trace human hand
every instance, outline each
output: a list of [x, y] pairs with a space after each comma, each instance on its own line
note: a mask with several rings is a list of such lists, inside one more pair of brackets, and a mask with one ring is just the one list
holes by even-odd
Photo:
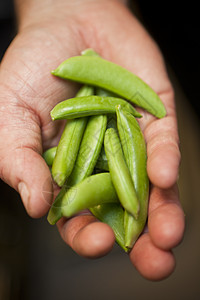
[[[79, 55], [82, 50], [89, 47], [94, 49], [104, 58], [119, 64], [133, 72], [149, 84], [159, 95], [167, 109], [167, 116], [162, 119], [157, 119], [143, 111], [143, 118], [139, 122], [146, 138], [148, 159], [147, 163], [148, 173], [152, 184], [150, 194], [148, 225], [148, 229], [137, 241], [130, 254], [130, 259], [141, 274], [145, 277], [152, 280], [158, 280], [166, 277], [174, 270], [175, 260], [171, 250], [181, 241], [184, 230], [184, 215], [179, 202], [176, 184], [180, 158], [173, 90], [167, 76], [163, 60], [158, 48], [143, 28], [129, 11], [116, 0], [71, 1], [53, 1], [51, 7], [47, 6], [45, 1], [29, 1], [19, 7], [19, 32], [7, 52], [0, 67], [1, 102], [0, 115], [0, 137], [1, 141], [0, 154], [0, 173], [3, 180], [20, 192], [26, 211], [33, 217], [40, 217], [47, 213], [53, 198], [53, 187], [50, 173], [48, 168], [41, 156], [42, 151], [57, 144], [63, 126], [62, 122], [52, 123], [49, 112], [56, 103], [73, 96], [77, 89], [77, 85], [54, 77], [50, 74], [51, 70], [56, 68], [61, 62], [71, 56]], [[114, 243], [114, 235], [111, 229], [105, 224], [98, 222], [92, 215], [80, 215], [69, 220], [63, 219], [58, 222], [58, 229], [63, 239], [79, 254], [86, 257], [100, 257], [110, 251]]]

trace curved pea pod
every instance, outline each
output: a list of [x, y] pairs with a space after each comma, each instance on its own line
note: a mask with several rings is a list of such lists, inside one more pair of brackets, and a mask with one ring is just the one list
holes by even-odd
[[94, 115], [115, 113], [115, 106], [119, 104], [121, 105], [128, 111], [132, 114], [137, 117], [141, 117], [141, 115], [133, 108], [131, 104], [120, 98], [111, 97], [89, 96], [83, 97], [77, 97], [65, 100], [59, 103], [53, 108], [51, 112], [51, 116], [52, 120], [65, 119], [72, 119], [77, 118]]
[[90, 210], [95, 217], [101, 221], [109, 225], [113, 230], [115, 235], [116, 241], [119, 245], [123, 249], [127, 252], [127, 247], [126, 249], [125, 244], [124, 235], [125, 237], [124, 228], [124, 211], [120, 204], [114, 203], [110, 203], [106, 204], [101, 204], [96, 206], [92, 208], [90, 208]]
[[100, 115], [98, 116], [93, 116], [89, 118], [83, 137], [77, 157], [74, 168], [67, 182], [68, 186], [73, 186], [92, 174], [98, 158], [101, 151], [102, 146], [105, 132], [107, 123], [107, 115]]
[[146, 163], [147, 159], [146, 148], [145, 140], [143, 134], [137, 121], [133, 116], [125, 112], [119, 105], [116, 108], [118, 130], [123, 151], [126, 162], [133, 180], [137, 196], [139, 200], [140, 204], [140, 210], [139, 215], [137, 221], [127, 212], [125, 212], [125, 243], [128, 248], [132, 248], [133, 245], [143, 230], [146, 222], [147, 217], [147, 213], [149, 192], [149, 181], [147, 173]]
[[67, 191], [62, 199], [61, 208], [62, 216], [67, 217], [71, 217], [81, 211], [95, 206], [100, 204], [107, 203], [119, 203], [118, 198], [109, 173], [100, 173], [95, 175], [91, 175], [76, 185], [72, 187]]
[[58, 145], [57, 148], [56, 154], [52, 165], [52, 175], [55, 182], [60, 186], [62, 186], [71, 173], [73, 169], [78, 151], [87, 122], [87, 118], [77, 118], [79, 119], [68, 120], [62, 134]]
[[94, 55], [92, 56], [78, 56], [72, 57], [61, 63], [52, 73], [54, 75], [62, 78], [96, 86], [103, 88], [112, 92], [130, 101], [136, 105], [146, 110], [155, 116], [161, 118], [166, 115], [166, 111], [164, 106], [162, 102], [159, 97], [152, 88], [136, 75], [124, 68], [112, 62], [106, 60], [100, 57]]
[[51, 148], [50, 148], [45, 151], [42, 156], [43, 156], [44, 159], [47, 164], [47, 165], [51, 167], [53, 163], [54, 158], [55, 158], [57, 148], [56, 146]]
[[107, 203], [119, 203], [117, 195], [114, 187], [111, 180], [110, 173], [101, 173], [89, 176], [85, 179], [69, 189], [66, 184], [63, 186], [51, 207], [49, 211], [47, 219], [50, 224], [54, 224], [62, 217], [70, 217], [82, 210], [91, 208], [95, 206]]
[[137, 219], [139, 213], [140, 207], [139, 203], [131, 176], [125, 161], [121, 147], [120, 141], [116, 131], [113, 127], [106, 130], [104, 141], [104, 145], [106, 156], [108, 160], [108, 164], [113, 184], [116, 190], [119, 200], [124, 208]]

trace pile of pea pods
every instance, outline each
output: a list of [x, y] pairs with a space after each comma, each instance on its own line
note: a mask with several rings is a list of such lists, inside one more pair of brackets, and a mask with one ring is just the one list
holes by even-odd
[[57, 69], [52, 71], [53, 75], [61, 78], [78, 82], [82, 85], [75, 97], [58, 103], [52, 110], [50, 114], [53, 121], [60, 120], [67, 120], [58, 145], [45, 151], [43, 156], [51, 171], [53, 179], [61, 189], [50, 209], [47, 218], [49, 223], [53, 225], [62, 217], [70, 218], [83, 210], [87, 209], [99, 220], [106, 223], [113, 229], [117, 243], [128, 253], [131, 249], [143, 230], [147, 220], [147, 216], [149, 192], [149, 182], [146, 165], [147, 157], [145, 140], [137, 120], [143, 116], [136, 110], [139, 106], [159, 119], [166, 115], [165, 107], [156, 93], [144, 82], [137, 76], [120, 66], [102, 58], [92, 49], [86, 49], [78, 56], [71, 57], [59, 65]]

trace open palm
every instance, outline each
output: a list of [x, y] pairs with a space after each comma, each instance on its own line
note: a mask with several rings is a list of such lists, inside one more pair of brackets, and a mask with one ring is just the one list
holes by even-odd
[[[130, 258], [135, 266], [144, 277], [154, 280], [162, 279], [170, 274], [174, 270], [175, 262], [171, 249], [181, 241], [184, 229], [184, 216], [179, 202], [176, 184], [180, 159], [173, 91], [166, 72], [163, 60], [158, 48], [143, 28], [128, 10], [122, 4], [114, 1], [83, 1], [78, 7], [74, 4], [68, 4], [64, 1], [62, 5], [58, 5], [47, 10], [43, 9], [36, 15], [26, 17], [20, 25], [18, 34], [8, 49], [0, 67], [0, 85], [1, 89], [0, 102], [0, 173], [3, 180], [20, 192], [26, 211], [33, 217], [40, 217], [47, 213], [53, 198], [53, 187], [50, 171], [41, 156], [43, 150], [56, 145], [63, 126], [62, 122], [52, 122], [49, 113], [55, 104], [74, 95], [78, 87], [76, 84], [53, 77], [49, 72], [55, 68], [64, 60], [71, 56], [79, 55], [81, 51], [89, 47], [94, 49], [104, 58], [123, 66], [143, 79], [158, 93], [167, 110], [167, 117], [158, 119], [143, 111], [143, 117], [139, 122], [146, 138], [148, 159], [147, 163], [148, 173], [151, 183], [151, 190], [149, 207], [148, 228], [135, 244], [130, 254]], [[98, 257], [104, 255], [111, 250], [114, 242], [114, 235], [111, 229], [105, 224], [98, 222], [92, 215], [81, 215], [68, 220], [63, 219], [58, 222], [58, 228], [63, 239], [78, 253], [86, 257]]]

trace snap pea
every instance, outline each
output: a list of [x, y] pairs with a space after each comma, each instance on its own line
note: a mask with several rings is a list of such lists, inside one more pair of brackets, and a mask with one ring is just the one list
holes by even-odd
[[106, 203], [119, 203], [117, 195], [114, 187], [111, 180], [110, 173], [101, 173], [89, 176], [82, 181], [77, 184], [69, 189], [66, 184], [62, 187], [60, 191], [50, 209], [48, 213], [47, 219], [50, 224], [53, 225], [62, 217], [70, 217], [82, 210]]
[[101, 87], [114, 93], [122, 97], [127, 99], [136, 105], [146, 110], [155, 116], [161, 118], [166, 115], [166, 111], [164, 106], [158, 95], [157, 95], [153, 89], [137, 76], [132, 73], [126, 69], [114, 63], [97, 56], [87, 56], [81, 55], [83, 56], [78, 56], [72, 57], [63, 62], [54, 70], [52, 72], [53, 75], [66, 79], [73, 80], [78, 82], [92, 85]]
[[55, 182], [60, 186], [62, 186], [71, 173], [73, 169], [76, 158], [82, 138], [87, 122], [87, 118], [80, 118], [76, 119], [68, 120], [66, 125], [64, 129], [59, 142], [54, 160], [52, 166], [52, 175]]
[[146, 163], [147, 157], [145, 140], [142, 132], [136, 119], [131, 115], [122, 110], [119, 105], [116, 108], [118, 130], [123, 151], [126, 162], [133, 180], [137, 196], [139, 200], [140, 204], [140, 210], [139, 215], [137, 220], [134, 219], [131, 214], [125, 211], [125, 243], [126, 247], [131, 248], [141, 233], [144, 228], [146, 221], [147, 217], [147, 213], [149, 190], [149, 181], [147, 173]]
[[88, 123], [85, 130], [75, 165], [73, 170], [67, 182], [68, 186], [73, 186], [87, 177], [92, 174], [101, 150], [107, 123], [107, 115], [100, 115], [98, 116], [93, 116], [89, 118]]
[[133, 114], [137, 117], [141, 116], [129, 103], [124, 100], [120, 98], [111, 97], [89, 96], [83, 97], [77, 97], [66, 100], [59, 103], [53, 108], [51, 112], [51, 116], [52, 120], [65, 119], [70, 119], [88, 116], [95, 115], [104, 114], [115, 113], [115, 106], [118, 104], [122, 105], [126, 110]]
[[114, 203], [110, 203], [106, 204], [103, 204], [92, 207], [90, 210], [95, 217], [101, 221], [109, 225], [113, 230], [115, 235], [116, 241], [121, 247], [123, 249], [127, 252], [127, 248], [123, 245], [125, 245], [124, 237], [125, 233], [124, 232], [124, 211], [120, 204]]
[[133, 116], [125, 111], [119, 106], [116, 107], [117, 122], [117, 126], [122, 147], [124, 153], [124, 157], [135, 185], [136, 190], [139, 195], [139, 197], [143, 199], [147, 197], [148, 193], [149, 180], [148, 179], [146, 164], [147, 159], [146, 146], [145, 140], [143, 134], [137, 121]]
[[67, 217], [71, 217], [82, 210], [104, 203], [119, 203], [118, 198], [111, 180], [110, 173], [100, 173], [95, 175], [91, 175], [79, 183], [72, 187], [67, 191], [62, 199], [62, 204], [61, 208], [62, 212], [62, 216]]
[[43, 156], [44, 159], [47, 164], [47, 165], [51, 167], [55, 156], [56, 155], [56, 151], [57, 147], [56, 146], [51, 148], [50, 148], [45, 151], [42, 156]]
[[[138, 77], [121, 67], [103, 59], [92, 49], [86, 49], [77, 57], [71, 58], [61, 64], [52, 74], [67, 79], [73, 80], [84, 84], [74, 98], [68, 99], [56, 105], [51, 112], [51, 120], [67, 119], [67, 125], [82, 119], [87, 119], [87, 126], [84, 130], [71, 171], [68, 167], [69, 174], [59, 183], [62, 187], [51, 208], [48, 215], [49, 224], [54, 224], [62, 217], [72, 217], [82, 210], [89, 209], [99, 220], [108, 224], [114, 231], [117, 243], [127, 252], [131, 249], [144, 228], [147, 216], [149, 185], [146, 168], [146, 146], [143, 136], [135, 117], [142, 117], [129, 102], [129, 101], [145, 109], [159, 118], [164, 117], [166, 113], [164, 106], [156, 93]], [[60, 169], [65, 169], [62, 163], [65, 159], [60, 159]], [[70, 134], [66, 134], [66, 139], [70, 139]], [[57, 165], [54, 158], [53, 164]], [[58, 144], [62, 144], [62, 138]], [[43, 157], [48, 154], [44, 152]], [[99, 174], [94, 175], [95, 171]], [[88, 93], [84, 94], [87, 89]]]
[[127, 166], [124, 159], [119, 138], [115, 129], [110, 128], [105, 131], [104, 145], [105, 151], [108, 161], [109, 170], [111, 175], [112, 181], [117, 193], [119, 200], [124, 208], [137, 219], [139, 213], [140, 207], [139, 203], [131, 176]]

